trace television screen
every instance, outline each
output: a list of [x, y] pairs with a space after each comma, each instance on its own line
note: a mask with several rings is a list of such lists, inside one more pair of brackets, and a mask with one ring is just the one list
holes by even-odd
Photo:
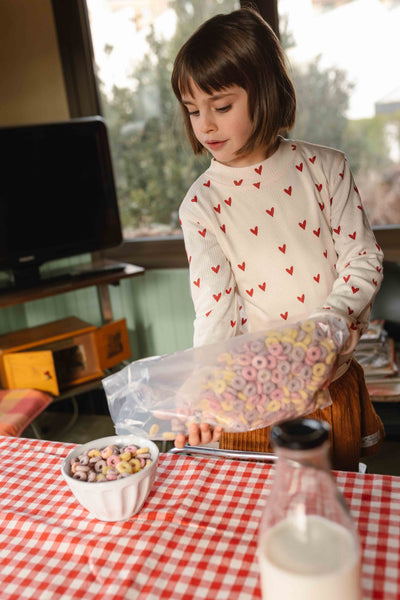
[[11, 269], [17, 278], [19, 273], [30, 269], [33, 273], [42, 263], [59, 258], [96, 251], [119, 245], [123, 241], [105, 121], [100, 116], [56, 123], [0, 128], [0, 166], [1, 172], [0, 195], [0, 270]]

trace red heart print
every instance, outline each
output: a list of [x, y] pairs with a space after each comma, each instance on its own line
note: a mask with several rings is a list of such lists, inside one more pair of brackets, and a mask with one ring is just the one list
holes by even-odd
[[255, 228], [250, 228], [250, 232], [254, 234], [256, 237], [258, 234], [258, 226], [255, 226]]
[[208, 311], [205, 315], [207, 317], [211, 314], [212, 310]]
[[314, 155], [313, 157], [309, 158], [309, 160], [313, 165], [316, 159], [316, 156]]
[[361, 205], [357, 205], [357, 207], [358, 209], [362, 210], [362, 206]]
[[300, 302], [304, 303], [305, 297], [304, 293], [303, 292], [302, 296], [298, 296], [297, 298]]
[[373, 284], [376, 286], [377, 286], [377, 281], [374, 279], [372, 279]]
[[343, 276], [344, 281], [347, 283], [349, 281], [350, 277], [350, 275], [346, 275], [348, 276]]
[[240, 186], [242, 184], [243, 180], [244, 179], [239, 179], [241, 180], [234, 180], [234, 184], [237, 186]]
[[330, 205], [332, 205], [333, 199], [333, 197], [331, 197], [330, 200]]
[[200, 278], [196, 279], [198, 280], [193, 281], [194, 285], [197, 285], [195, 286], [200, 287]]
[[252, 185], [258, 189], [260, 188], [260, 182], [255, 182], [257, 183], [252, 183], [254, 184]]
[[210, 180], [206, 181], [208, 182], [203, 183], [203, 186], [208, 187], [210, 187]]
[[325, 257], [326, 258], [327, 258], [327, 254], [328, 254], [326, 249], [323, 253]]
[[284, 188], [285, 193], [286, 193], [290, 196], [291, 196], [292, 190], [292, 186], [287, 187], [289, 188]]
[[262, 291], [265, 291], [266, 287], [266, 282], [263, 282], [263, 284], [259, 284], [258, 288], [259, 287]]
[[359, 290], [360, 289], [353, 286], [352, 287], [352, 293], [354, 294], [358, 292]]
[[317, 282], [318, 284], [320, 280], [320, 274], [318, 274], [312, 278]]
[[231, 293], [232, 289], [232, 288], [231, 286], [230, 288], [225, 290], [226, 294], [230, 295], [229, 294]]
[[356, 231], [354, 231], [353, 234], [349, 234], [349, 236], [351, 239], [355, 240], [356, 236]]
[[215, 273], [219, 273], [218, 272], [220, 268], [220, 265], [214, 266], [216, 267], [212, 266], [211, 268]]
[[297, 146], [295, 144], [291, 144], [292, 150], [295, 151]]
[[340, 173], [339, 172], [339, 176], [343, 179], [344, 175], [344, 172]]
[[353, 323], [350, 324], [350, 329], [355, 330], [357, 330], [357, 326]]
[[359, 193], [359, 191], [357, 187], [358, 186], [354, 186], [354, 191], [357, 193]]
[[278, 248], [281, 252], [285, 254], [286, 250], [286, 244], [283, 244], [283, 246], [279, 246]]
[[241, 321], [242, 326], [247, 322], [247, 318], [242, 318]]
[[380, 266], [376, 266], [376, 270], [379, 272], [381, 272], [382, 268]]
[[197, 202], [197, 195], [195, 195], [191, 200], [191, 202]]
[[237, 265], [239, 269], [240, 268], [243, 271], [245, 271], [245, 263], [243, 260], [242, 264], [239, 264]]
[[306, 220], [302, 221], [304, 222], [300, 222], [298, 223], [300, 227], [304, 230], [305, 230], [306, 226]]
[[287, 310], [285, 313], [281, 313], [280, 315], [282, 319], [287, 320], [288, 314]]
[[376, 244], [375, 244], [379, 252], [380, 250], [381, 252], [381, 248], [377, 242]]
[[231, 321], [233, 320], [230, 321], [232, 329], [234, 326], [235, 328], [236, 322], [237, 321]]
[[274, 207], [271, 207], [271, 209], [266, 209], [266, 211], [269, 215], [273, 217], [274, 213]]
[[191, 263], [192, 257], [193, 256], [189, 256], [188, 258], [188, 262]]
[[246, 292], [251, 298], [253, 295], [253, 293], [254, 291], [252, 287], [250, 290], [246, 290]]
[[213, 294], [213, 297], [217, 303], [219, 301], [221, 297], [221, 293], [217, 293], [219, 294]]
[[318, 238], [320, 235], [320, 228], [317, 229], [319, 230], [313, 230], [313, 232]]
[[347, 307], [348, 311], [348, 313], [349, 315], [353, 314], [354, 311], [349, 307]]
[[224, 232], [222, 233], [226, 233], [225, 224], [224, 224], [220, 226], [220, 229]]
[[336, 233], [338, 235], [339, 235], [341, 230], [341, 226], [339, 226], [336, 230], [335, 228], [333, 229], [334, 233]]
[[206, 229], [205, 227], [202, 231], [198, 231], [199, 234], [203, 237], [205, 237], [206, 233]]
[[257, 174], [261, 175], [262, 169], [262, 165], [258, 166], [260, 167], [254, 169], [256, 173], [259, 173]]
[[296, 165], [296, 169], [298, 169], [301, 173], [303, 169], [303, 164], [302, 162], [298, 165]]
[[213, 207], [214, 209], [217, 213], [220, 213], [221, 209], [221, 205], [219, 203], [217, 207]]
[[324, 209], [324, 203], [319, 203], [319, 206], [322, 212]]
[[229, 198], [224, 200], [224, 201], [228, 206], [232, 206], [231, 205], [232, 200], [230, 196]]
[[321, 192], [322, 188], [322, 184], [315, 184], [316, 187], [319, 192]]
[[286, 268], [286, 270], [291, 276], [293, 273], [293, 266], [289, 267], [291, 268]]
[[366, 255], [367, 252], [364, 250], [363, 252], [359, 252], [358, 254], [359, 256]]

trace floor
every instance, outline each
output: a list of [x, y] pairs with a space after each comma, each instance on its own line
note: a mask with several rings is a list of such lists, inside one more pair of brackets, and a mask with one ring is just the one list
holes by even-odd
[[[108, 414], [89, 414], [80, 411], [80, 407], [76, 401], [70, 401], [63, 408], [63, 412], [57, 412], [57, 404], [53, 410], [47, 410], [35, 420], [35, 428], [38, 428], [41, 437], [45, 439], [65, 442], [82, 443], [98, 438], [115, 434], [114, 424]], [[376, 407], [385, 425], [387, 436], [375, 457], [368, 458], [362, 460], [367, 466], [368, 472], [373, 473], [387, 474], [400, 476], [400, 406]], [[27, 437], [35, 437], [35, 432], [29, 427], [23, 434]], [[159, 448], [164, 451], [169, 447], [164, 444]]]

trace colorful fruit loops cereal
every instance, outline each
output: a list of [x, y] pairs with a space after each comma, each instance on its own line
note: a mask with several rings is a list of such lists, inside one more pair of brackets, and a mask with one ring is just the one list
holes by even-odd
[[152, 463], [150, 452], [148, 448], [139, 448], [133, 445], [122, 447], [113, 445], [100, 449], [94, 448], [82, 453], [76, 458], [71, 461], [69, 474], [75, 479], [90, 482], [111, 481], [127, 477], [145, 468]]
[[186, 426], [191, 422], [206, 422], [212, 425], [222, 425], [226, 432], [243, 431], [268, 426], [280, 420], [294, 418], [311, 412], [322, 405], [326, 405], [326, 396], [320, 391], [329, 379], [340, 345], [340, 337], [310, 319], [287, 328], [262, 335], [255, 336], [233, 350], [221, 353], [217, 360], [217, 367], [200, 380], [201, 392], [190, 402], [180, 408], [181, 415], [186, 411], [188, 416]]

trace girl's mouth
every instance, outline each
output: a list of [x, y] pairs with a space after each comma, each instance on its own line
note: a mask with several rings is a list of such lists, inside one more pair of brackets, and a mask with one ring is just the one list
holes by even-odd
[[226, 141], [227, 140], [222, 140], [224, 141], [207, 141], [206, 144], [211, 150], [217, 150], [221, 148], [225, 145]]

